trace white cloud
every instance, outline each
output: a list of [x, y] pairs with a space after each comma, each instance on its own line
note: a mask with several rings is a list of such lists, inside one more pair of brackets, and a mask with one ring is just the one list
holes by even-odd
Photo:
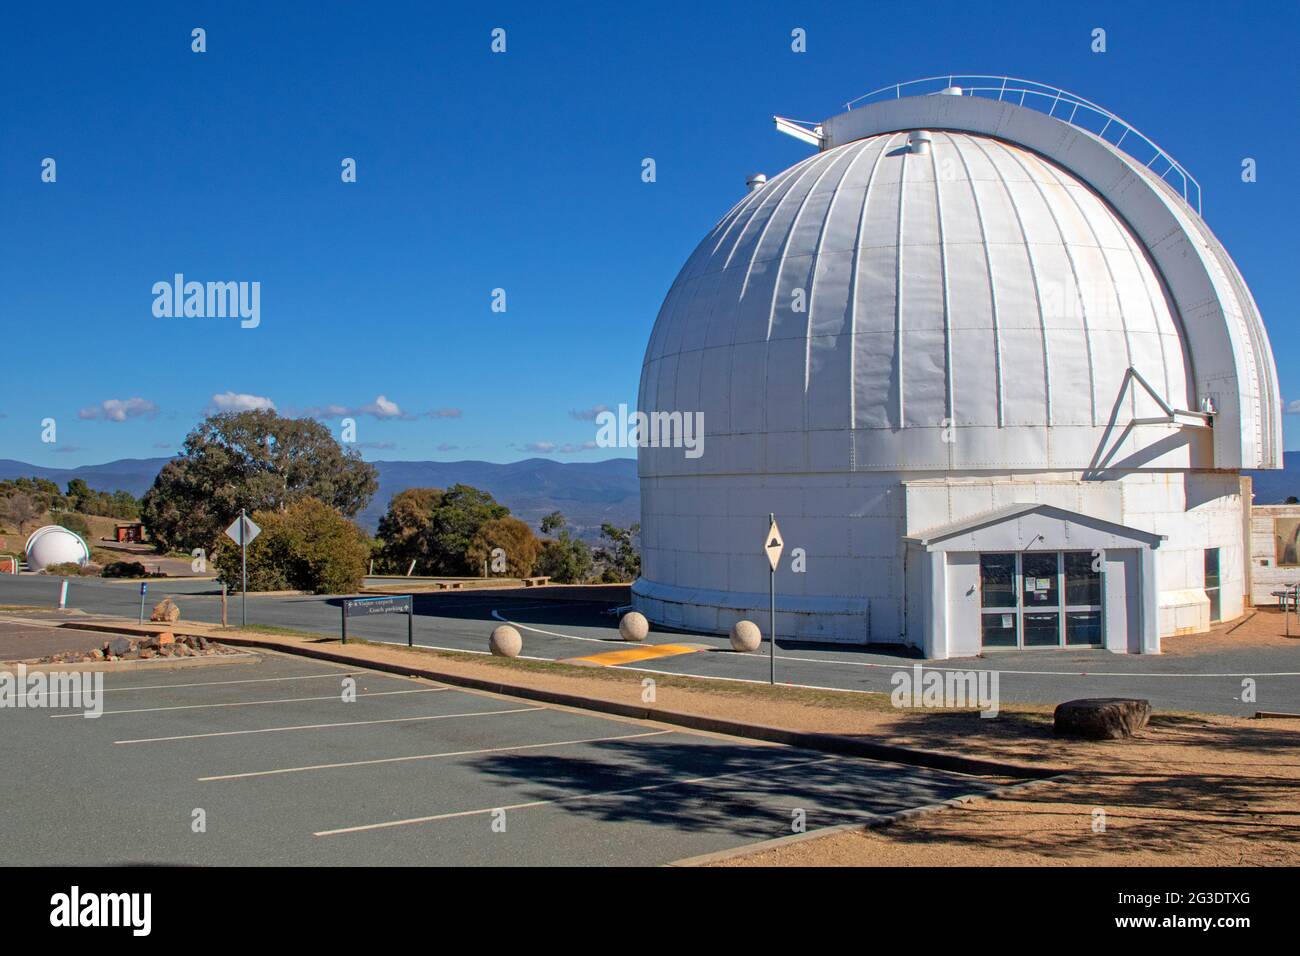
[[462, 415], [462, 410], [458, 408], [441, 408], [425, 413], [427, 417], [440, 418], [460, 418]]
[[236, 393], [231, 390], [224, 393], [214, 394], [211, 399], [211, 406], [222, 412], [239, 412], [264, 409], [275, 410], [275, 403], [270, 398], [244, 393]]
[[97, 419], [118, 422], [122, 422], [130, 418], [145, 416], [152, 417], [157, 414], [158, 408], [155, 404], [140, 397], [134, 397], [126, 399], [108, 399], [95, 406], [89, 406], [80, 410], [78, 414], [79, 418], [88, 420]]
[[392, 419], [413, 420], [416, 416], [404, 412], [399, 405], [381, 394], [372, 402], [355, 407], [337, 404], [308, 408], [303, 413], [308, 417], [330, 419], [368, 415], [381, 420]]
[[1286, 404], [1285, 409], [1286, 414], [1300, 414], [1300, 399], [1290, 401]]
[[374, 402], [361, 406], [360, 412], [382, 419], [386, 418], [403, 417], [403, 413], [399, 406], [382, 395], [377, 396]]
[[600, 413], [611, 410], [605, 404], [598, 404], [589, 409], [575, 409], [570, 411], [570, 414], [574, 419], [582, 421], [594, 421]]
[[567, 443], [559, 444], [548, 441], [539, 441], [524, 444], [522, 450], [539, 454], [575, 454], [598, 447], [596, 441], [587, 441], [579, 443]]

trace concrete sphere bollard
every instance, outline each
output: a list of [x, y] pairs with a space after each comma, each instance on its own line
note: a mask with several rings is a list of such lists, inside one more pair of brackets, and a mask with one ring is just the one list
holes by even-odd
[[522, 638], [519, 632], [513, 627], [506, 625], [500, 625], [492, 631], [489, 641], [489, 649], [493, 655], [516, 658], [522, 650]]
[[619, 622], [619, 631], [623, 640], [631, 642], [640, 642], [645, 640], [649, 631], [649, 624], [645, 616], [638, 612], [633, 611], [624, 615]]
[[754, 652], [760, 647], [762, 640], [762, 635], [758, 626], [749, 620], [742, 620], [733, 625], [730, 631], [730, 640], [733, 650], [739, 652]]

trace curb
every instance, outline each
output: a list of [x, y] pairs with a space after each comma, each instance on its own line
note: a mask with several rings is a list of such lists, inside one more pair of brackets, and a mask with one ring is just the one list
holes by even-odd
[[[1034, 781], [1065, 774], [1062, 768], [1041, 768], [884, 744], [843, 736], [773, 727], [576, 695], [440, 671], [421, 663], [406, 664], [369, 660], [316, 647], [284, 644], [264, 639], [202, 633], [205, 638], [233, 646], [255, 647], [401, 675], [418, 677], [469, 689], [635, 719], [671, 724], [693, 730], [770, 742], [842, 756], [849, 756], [977, 776], [993, 776]], [[77, 629], [110, 631], [119, 633], [154, 633], [138, 625], [78, 624]], [[174, 625], [167, 628], [178, 634], [181, 630]]]

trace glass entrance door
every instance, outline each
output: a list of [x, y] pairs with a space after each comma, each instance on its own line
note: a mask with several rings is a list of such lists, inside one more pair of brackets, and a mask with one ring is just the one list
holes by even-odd
[[1017, 647], [1019, 642], [1019, 610], [1017, 598], [1017, 580], [1018, 576], [1017, 555], [1013, 554], [980, 554], [982, 645], [988, 647]]
[[1063, 563], [1065, 590], [1064, 597], [1065, 611], [1064, 632], [1065, 644], [1101, 646], [1103, 628], [1102, 609], [1101, 562], [1100, 555], [1095, 556], [1090, 552], [1063, 552]]
[[1100, 555], [1085, 551], [1016, 552], [980, 554], [981, 640], [984, 647], [1030, 647], [1101, 646], [1104, 634]]
[[1022, 634], [1022, 647], [1055, 646], [1061, 644], [1060, 583], [1060, 554], [1056, 552], [1034, 552], [1019, 555], [1021, 566]]

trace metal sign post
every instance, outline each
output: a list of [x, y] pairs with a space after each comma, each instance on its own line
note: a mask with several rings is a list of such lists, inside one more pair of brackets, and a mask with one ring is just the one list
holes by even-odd
[[769, 622], [769, 683], [775, 685], [775, 641], [776, 637], [775, 596], [775, 573], [784, 545], [774, 514], [769, 513], [769, 529], [765, 539], [764, 549], [770, 565], [769, 584], [770, 609]]
[[147, 593], [148, 586], [146, 582], [141, 582], [139, 594], [140, 596], [139, 621], [142, 625], [144, 617], [144, 613], [145, 597]]
[[247, 546], [257, 537], [261, 530], [246, 514], [246, 509], [241, 508], [240, 515], [225, 531], [226, 535], [241, 547], [241, 627], [246, 626], [247, 563]]

